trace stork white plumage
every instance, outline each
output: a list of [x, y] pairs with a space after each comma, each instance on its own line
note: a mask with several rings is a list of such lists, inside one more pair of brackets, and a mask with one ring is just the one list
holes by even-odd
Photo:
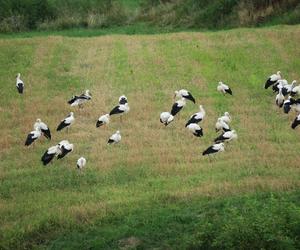
[[294, 120], [291, 126], [293, 130], [294, 129], [300, 124], [300, 113]]
[[162, 112], [160, 115], [160, 122], [164, 124], [166, 126], [171, 123], [174, 119], [174, 116], [169, 113], [171, 112]]
[[57, 145], [53, 146], [47, 149], [47, 150], [43, 155], [41, 159], [41, 162], [42, 160], [44, 166], [45, 166], [51, 162], [54, 158], [57, 155], [61, 152], [59, 146], [60, 145]]
[[206, 155], [214, 154], [219, 152], [223, 152], [225, 150], [224, 143], [217, 143], [213, 145], [206, 149], [202, 154], [203, 156]]
[[84, 157], [80, 157], [77, 161], [77, 167], [80, 171], [81, 170], [85, 167], [86, 163], [86, 159]]
[[74, 122], [75, 121], [74, 114], [75, 113], [71, 112], [70, 113], [65, 119], [61, 120], [61, 121], [56, 130], [59, 131], [60, 131], [64, 128], [69, 128]]
[[127, 102], [124, 104], [120, 104], [116, 106], [111, 110], [109, 114], [110, 116], [115, 115], [122, 115], [128, 113], [130, 110], [129, 104]]
[[277, 106], [281, 108], [283, 105], [285, 99], [283, 94], [282, 93], [282, 87], [279, 87], [279, 92], [276, 96], [276, 101], [275, 101]]
[[219, 130], [223, 130], [225, 132], [230, 130], [230, 129], [229, 125], [220, 118], [219, 117], [215, 125], [216, 132], [221, 131]]
[[265, 89], [269, 88], [271, 86], [276, 83], [276, 82], [282, 78], [280, 70], [279, 72], [278, 70], [276, 74], [272, 74], [267, 80], [265, 84]]
[[189, 131], [192, 132], [192, 133], [194, 136], [199, 137], [203, 136], [203, 130], [198, 124], [194, 123], [191, 123], [187, 126], [186, 126]]
[[104, 125], [109, 124], [110, 120], [110, 116], [109, 114], [105, 114], [105, 115], [100, 116], [96, 123], [96, 127], [99, 127]]
[[227, 93], [231, 95], [232, 95], [232, 91], [229, 86], [223, 83], [224, 82], [219, 82], [217, 87], [217, 91], [219, 91], [221, 93], [225, 95]]
[[288, 86], [288, 81], [285, 79], [281, 79], [279, 80], [272, 86], [273, 92], [279, 92], [280, 87], [281, 88], [283, 89], [287, 84]]
[[57, 159], [61, 159], [65, 157], [68, 154], [73, 151], [74, 147], [74, 145], [70, 143], [69, 142], [68, 140], [64, 140], [62, 141], [58, 144], [60, 151], [57, 156]]
[[174, 98], [182, 98], [192, 101], [194, 103], [195, 103], [195, 99], [190, 92], [184, 89], [180, 89], [182, 90], [176, 91], [175, 92]]
[[234, 140], [238, 138], [237, 134], [235, 130], [231, 130], [226, 132], [225, 132], [221, 135], [217, 137], [214, 141], [216, 143], [224, 142], [228, 142], [232, 140]]
[[196, 113], [191, 116], [190, 117], [188, 121], [185, 126], [187, 127], [188, 125], [193, 123], [197, 123], [201, 122], [204, 118], [206, 114], [206, 113], [202, 105], [199, 105], [199, 112]]
[[186, 104], [186, 100], [185, 98], [181, 98], [181, 99], [176, 101], [173, 105], [170, 113], [171, 113], [172, 116], [175, 116]]
[[24, 82], [20, 79], [21, 75], [19, 72], [16, 77], [16, 86], [19, 94], [23, 94], [24, 90], [24, 86], [25, 86]]
[[34, 129], [40, 128], [40, 129], [42, 133], [47, 139], [51, 140], [51, 133], [49, 128], [44, 122], [43, 123], [39, 117], [34, 124]]
[[231, 117], [229, 113], [230, 112], [225, 112], [223, 116], [220, 117], [220, 119], [224, 121], [224, 122], [228, 124], [231, 123]]
[[296, 83], [295, 79], [291, 84], [287, 84], [284, 86], [283, 86], [282, 90], [282, 94], [285, 96], [289, 94], [291, 94], [291, 93], [293, 89], [295, 84], [296, 84]]
[[75, 106], [79, 106], [77, 107], [82, 108], [82, 105], [88, 101], [92, 99], [92, 97], [89, 90], [84, 90], [86, 91], [82, 94], [78, 96], [76, 96], [76, 95], [71, 98], [68, 102], [68, 105], [69, 103], [72, 107]]
[[29, 146], [30, 145], [39, 138], [41, 137], [42, 133], [40, 127], [36, 127], [38, 128], [35, 128], [35, 130], [30, 132], [27, 137], [25, 142], [25, 146]]
[[121, 140], [121, 135], [119, 130], [117, 130], [116, 133], [113, 134], [109, 139], [107, 143], [108, 144], [116, 144], [120, 142]]
[[[292, 97], [293, 96], [298, 95], [300, 95], [300, 85], [296, 85], [298, 86], [294, 86], [291, 92]], [[293, 81], [294, 85], [297, 84], [297, 81], [295, 80]]]

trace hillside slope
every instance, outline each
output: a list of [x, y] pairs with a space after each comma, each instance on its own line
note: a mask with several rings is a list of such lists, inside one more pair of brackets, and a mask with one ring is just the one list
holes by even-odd
[[[72, 38], [55, 36], [32, 38], [0, 39], [0, 199], [0, 249], [24, 249], [39, 248], [62, 249], [109, 249], [121, 247], [170, 249], [247, 248], [299, 248], [300, 209], [299, 196], [300, 173], [299, 162], [300, 131], [289, 129], [295, 114], [284, 115], [274, 104], [274, 94], [263, 89], [266, 77], [280, 69], [288, 80], [300, 79], [300, 50], [298, 44], [300, 37], [300, 26], [284, 26], [264, 29], [239, 29], [225, 32], [181, 33], [145, 36], [124, 36], [116, 35], [88, 38]], [[184, 127], [185, 120], [199, 108], [190, 102], [173, 124], [165, 128], [159, 122], [159, 113], [170, 109], [174, 90], [187, 87], [194, 95], [198, 104], [204, 105], [208, 115], [203, 123], [204, 137], [200, 139], [192, 136]], [[216, 117], [229, 110], [233, 117], [232, 127], [236, 129], [239, 136], [238, 140], [227, 147], [225, 152], [210, 160], [201, 156], [201, 152], [210, 145], [216, 134], [214, 127]], [[74, 153], [48, 167], [41, 166], [40, 158], [44, 150], [66, 138], [75, 145]], [[110, 125], [96, 130], [95, 123], [100, 115], [106, 113], [115, 105], [122, 94], [128, 95], [131, 110], [121, 123], [118, 118], [113, 118]], [[41, 140], [33, 147], [26, 149], [23, 145], [27, 134], [38, 117], [48, 123], [53, 133], [52, 141]], [[80, 93], [87, 88], [93, 93], [93, 100], [80, 111], [69, 107], [66, 102], [72, 95]], [[54, 132], [57, 125], [72, 109], [75, 113], [76, 122], [69, 132]], [[233, 90], [234, 96], [223, 96], [216, 92], [216, 83], [220, 80], [229, 83]], [[18, 96], [15, 87], [15, 74], [21, 72], [26, 85], [25, 96]], [[108, 147], [106, 141], [119, 128], [123, 137], [121, 144]], [[87, 158], [87, 166], [81, 175], [76, 171], [76, 161], [82, 154]]]

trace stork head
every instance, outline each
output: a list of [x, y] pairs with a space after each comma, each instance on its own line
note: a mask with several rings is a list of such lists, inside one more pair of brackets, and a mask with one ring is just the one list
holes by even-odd
[[120, 134], [120, 131], [118, 130], [117, 129], [116, 134]]
[[74, 113], [72, 112], [70, 112], [70, 116], [74, 116]]
[[230, 117], [230, 116], [229, 112], [225, 112], [224, 115], [228, 117]]
[[281, 71], [277, 71], [277, 76], [278, 74], [281, 78]]
[[219, 86], [223, 84], [224, 83], [220, 81], [218, 84]]
[[88, 88], [85, 92], [85, 95], [90, 96], [92, 96], [89, 89]]
[[20, 78], [21, 74], [19, 73], [17, 73], [16, 78]]
[[295, 81], [294, 79], [291, 84], [294, 85], [297, 83], [296, 79]]
[[35, 121], [38, 123], [42, 122], [41, 121], [41, 119], [39, 118]]

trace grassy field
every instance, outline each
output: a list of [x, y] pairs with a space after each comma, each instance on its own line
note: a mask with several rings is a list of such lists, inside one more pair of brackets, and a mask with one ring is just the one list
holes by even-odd
[[[275, 107], [273, 93], [262, 89], [267, 76], [279, 69], [289, 81], [295, 79], [300, 80], [300, 26], [282, 26], [262, 29], [243, 29], [215, 32], [184, 32], [169, 34], [145, 35], [109, 35], [91, 38], [58, 36], [0, 39], [0, 225], [0, 249], [234, 249], [300, 249], [300, 174], [299, 161], [300, 131], [290, 129], [290, 124], [296, 114], [285, 115]], [[159, 112], [171, 110], [174, 89], [188, 88], [207, 111], [207, 116], [203, 123], [204, 137], [200, 139], [192, 136], [183, 126], [190, 115], [198, 110], [198, 106], [190, 103], [169, 127], [163, 127], [159, 122]], [[217, 117], [228, 110], [233, 118], [232, 127], [237, 130], [239, 137], [211, 162], [200, 155], [211, 143], [216, 136], [214, 125]], [[44, 150], [63, 139], [67, 139], [76, 146], [72, 154], [48, 167], [41, 166], [40, 158]], [[118, 118], [113, 117], [110, 125], [96, 130], [95, 123], [99, 116], [107, 112], [115, 105], [122, 93], [128, 97], [131, 110], [121, 124]], [[36, 118], [40, 118], [52, 128], [53, 141], [39, 140], [34, 147], [26, 148], [22, 145]], [[69, 107], [66, 102], [72, 95], [80, 93], [88, 88], [93, 93], [93, 100], [81, 111]], [[58, 123], [72, 109], [75, 113], [76, 121], [69, 133], [54, 131]], [[234, 95], [225, 97], [216, 92], [216, 85], [222, 79], [232, 87]], [[26, 85], [25, 95], [19, 96], [15, 88], [15, 74], [21, 72]], [[106, 141], [118, 128], [122, 133], [122, 143], [108, 148]], [[87, 159], [87, 167], [80, 175], [76, 169], [76, 161], [83, 154]]]

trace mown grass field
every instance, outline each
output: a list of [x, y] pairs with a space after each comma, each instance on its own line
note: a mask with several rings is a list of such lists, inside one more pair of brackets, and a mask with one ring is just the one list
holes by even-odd
[[[300, 249], [300, 153], [300, 131], [290, 129], [290, 124], [296, 114], [285, 115], [275, 107], [273, 94], [263, 89], [265, 78], [279, 69], [289, 81], [295, 79], [300, 80], [300, 26], [281, 26], [261, 29], [240, 29], [216, 32], [184, 32], [169, 34], [145, 35], [110, 35], [90, 38], [58, 36], [0, 39], [0, 219], [0, 249], [239, 249]], [[159, 122], [159, 112], [171, 110], [174, 89], [188, 88], [208, 113], [203, 123], [204, 137], [200, 139], [192, 136], [183, 126], [190, 115], [198, 110], [198, 105], [188, 104], [174, 123], [165, 128]], [[216, 136], [214, 125], [217, 117], [229, 110], [233, 118], [232, 127], [237, 130], [239, 137], [211, 162], [201, 154], [211, 143]], [[72, 154], [48, 167], [43, 167], [39, 159], [44, 151], [63, 139], [67, 139], [76, 146]], [[95, 124], [99, 116], [107, 112], [115, 105], [122, 93], [128, 97], [131, 110], [121, 124], [118, 118], [113, 117], [109, 126], [96, 129]], [[53, 141], [40, 140], [31, 149], [23, 146], [27, 134], [38, 117], [52, 128]], [[80, 93], [89, 88], [94, 97], [81, 112], [65, 103], [74, 94]], [[69, 132], [55, 133], [55, 127], [72, 109], [75, 113], [75, 123]], [[216, 85], [219, 80], [227, 82], [233, 90], [234, 96], [223, 96], [216, 92]], [[15, 74], [21, 71], [26, 88], [24, 96], [19, 96], [15, 88]], [[122, 133], [122, 143], [108, 148], [106, 141], [118, 128]], [[76, 161], [82, 154], [87, 158], [87, 167], [80, 175], [76, 168]]]

